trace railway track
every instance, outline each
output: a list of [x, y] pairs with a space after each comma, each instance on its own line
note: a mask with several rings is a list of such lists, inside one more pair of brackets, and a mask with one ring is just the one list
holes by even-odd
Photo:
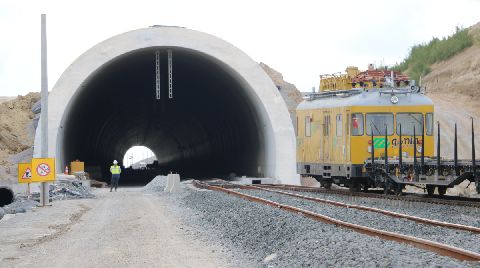
[[325, 199], [312, 197], [283, 191], [273, 190], [267, 188], [254, 186], [242, 186], [241, 188], [249, 189], [253, 189], [271, 192], [285, 195], [321, 203], [333, 205], [343, 207], [350, 208], [378, 213], [393, 217], [406, 219], [417, 222], [430, 225], [443, 227], [465, 231], [469, 231], [475, 233], [480, 234], [480, 228], [472, 226], [465, 225], [446, 222], [433, 220], [429, 219], [386, 210], [365, 206], [344, 203], [336, 201]]
[[[317, 202], [322, 202], [327, 201], [318, 199], [280, 191], [268, 189], [264, 187], [252, 186], [242, 186], [225, 183], [214, 183], [217, 185], [212, 185], [204, 182], [194, 181], [194, 185], [198, 187], [221, 192], [251, 201], [260, 203], [275, 207], [329, 224], [331, 224], [352, 230], [367, 235], [379, 237], [383, 239], [404, 243], [420, 248], [434, 252], [441, 255], [468, 261], [480, 261], [480, 254], [475, 252], [429, 240], [407, 235], [378, 229], [348, 222], [308, 210], [293, 206], [277, 202], [264, 198], [253, 195], [243, 193], [229, 188], [246, 189], [262, 191], [268, 191], [299, 198], [302, 198]], [[398, 214], [396, 215], [387, 213], [386, 215], [397, 217], [401, 217], [423, 223], [473, 232], [480, 233], [480, 228], [474, 227], [435, 221], [412, 216]], [[336, 201], [337, 206], [347, 205]], [[367, 207], [361, 208], [358, 205], [357, 209], [366, 210]], [[383, 213], [379, 210], [373, 212]]]
[[367, 192], [353, 192], [347, 189], [328, 189], [313, 187], [280, 184], [276, 185], [272, 185], [262, 184], [257, 187], [266, 188], [281, 189], [290, 191], [305, 192], [309, 192], [331, 194], [360, 197], [373, 198], [404, 201], [409, 202], [418, 202], [435, 204], [448, 205], [471, 207], [476, 208], [480, 208], [480, 198], [471, 198], [452, 196], [444, 196], [440, 198], [434, 198], [425, 196], [427, 195], [413, 194], [409, 194], [400, 196], [394, 195], [386, 195], [382, 193], [377, 193], [373, 191]]

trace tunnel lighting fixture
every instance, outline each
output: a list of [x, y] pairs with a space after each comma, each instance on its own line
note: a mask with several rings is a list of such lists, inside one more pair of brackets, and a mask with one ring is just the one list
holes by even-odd
[[160, 51], [157, 50], [155, 53], [155, 57], [156, 71], [156, 99], [159, 100], [161, 95], [160, 94]]
[[169, 98], [172, 99], [173, 97], [173, 89], [172, 70], [172, 50], [169, 50], [167, 51], [168, 55], [168, 76], [169, 94]]

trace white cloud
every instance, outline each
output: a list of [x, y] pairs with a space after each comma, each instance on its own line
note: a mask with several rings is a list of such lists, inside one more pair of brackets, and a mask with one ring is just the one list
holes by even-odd
[[452, 33], [456, 25], [469, 26], [478, 21], [477, 12], [480, 8], [480, 2], [471, 0], [445, 1], [327, 1], [252, 1], [218, 1], [214, 0], [196, 1], [140, 1], [58, 1], [54, 0], [38, 1], [19, 1], [0, 0], [0, 95], [17, 95], [40, 89], [40, 13], [47, 13], [49, 84], [50, 89], [64, 70], [81, 54], [94, 45], [112, 36], [131, 30], [156, 24], [181, 26], [213, 34], [237, 46], [257, 61], [265, 62], [283, 73], [286, 80], [295, 84], [302, 90], [308, 90], [313, 86], [318, 86], [318, 74], [331, 73], [344, 70], [347, 65], [356, 65], [363, 69], [371, 62], [391, 64], [402, 59], [413, 44], [430, 40], [434, 36], [445, 36]]

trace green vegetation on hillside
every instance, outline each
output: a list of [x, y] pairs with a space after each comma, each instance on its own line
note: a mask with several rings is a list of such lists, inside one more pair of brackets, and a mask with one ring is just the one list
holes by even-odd
[[473, 37], [468, 33], [468, 29], [457, 27], [455, 31], [452, 35], [442, 39], [434, 38], [429, 42], [413, 46], [410, 50], [408, 57], [398, 64], [392, 67], [392, 69], [405, 72], [409, 75], [411, 79], [418, 81], [420, 76], [424, 76], [430, 72], [430, 66], [433, 64], [447, 59], [473, 45]]

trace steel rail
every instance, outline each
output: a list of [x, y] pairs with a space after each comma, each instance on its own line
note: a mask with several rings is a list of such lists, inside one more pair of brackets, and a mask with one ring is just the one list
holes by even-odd
[[304, 199], [316, 202], [328, 204], [342, 207], [358, 209], [360, 210], [374, 212], [398, 218], [402, 218], [425, 224], [450, 228], [459, 230], [468, 231], [475, 233], [480, 233], [480, 228], [478, 227], [452, 223], [439, 221], [410, 215], [371, 207], [359, 205], [349, 204], [331, 200], [313, 197], [282, 191], [274, 190], [262, 187], [252, 186], [242, 186], [242, 188], [259, 190], [281, 194], [285, 195]]
[[368, 227], [343, 221], [320, 214], [299, 208], [275, 202], [267, 199], [245, 194], [235, 191], [217, 186], [213, 186], [199, 181], [193, 181], [194, 185], [198, 187], [221, 192], [251, 201], [268, 205], [297, 214], [300, 214], [306, 217], [329, 224], [331, 224], [352, 230], [366, 235], [378, 237], [384, 239], [408, 244], [416, 247], [434, 252], [440, 255], [451, 257], [463, 261], [480, 261], [480, 254], [474, 252], [451, 246], [428, 240], [391, 232]]
[[472, 198], [472, 201], [449, 199], [445, 199], [446, 195], [442, 199], [438, 198], [431, 198], [420, 196], [400, 196], [379, 194], [368, 192], [353, 192], [348, 190], [338, 189], [324, 189], [316, 187], [301, 186], [280, 184], [275, 185], [261, 185], [258, 187], [277, 188], [287, 190], [305, 192], [313, 192], [329, 194], [338, 194], [350, 196], [354, 196], [370, 198], [376, 198], [392, 200], [396, 200], [410, 202], [417, 202], [437, 204], [445, 205], [466, 206], [464, 207], [480, 208], [480, 201], [476, 198]]

